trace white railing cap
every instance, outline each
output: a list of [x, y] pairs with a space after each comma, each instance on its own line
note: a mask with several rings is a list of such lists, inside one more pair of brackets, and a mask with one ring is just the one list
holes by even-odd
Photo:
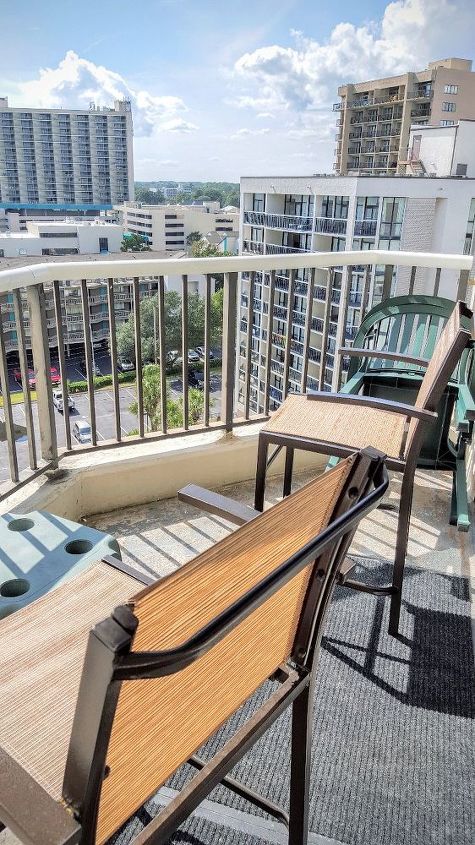
[[115, 260], [102, 261], [46, 262], [0, 271], [0, 293], [7, 293], [15, 289], [40, 283], [46, 284], [56, 280], [95, 280], [107, 278], [121, 278], [218, 273], [246, 271], [267, 271], [283, 269], [327, 268], [338, 266], [374, 264], [459, 270], [471, 270], [473, 257], [459, 254], [448, 254], [379, 250], [354, 251], [262, 255], [258, 254], [204, 258], [170, 258], [156, 259], [119, 257]]

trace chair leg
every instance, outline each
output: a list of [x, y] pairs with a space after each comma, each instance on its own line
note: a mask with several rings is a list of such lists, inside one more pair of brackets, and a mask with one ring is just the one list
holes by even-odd
[[456, 467], [454, 475], [454, 480], [456, 507], [456, 524], [459, 531], [468, 531], [470, 527], [470, 520], [468, 500], [467, 485], [466, 464], [464, 458], [456, 458]]
[[290, 784], [289, 844], [290, 845], [306, 845], [308, 838], [309, 816], [309, 793], [312, 735], [313, 685], [312, 680], [294, 701], [292, 707], [291, 779]]
[[258, 440], [257, 464], [256, 473], [254, 509], [263, 512], [264, 506], [265, 489], [266, 477], [267, 463], [268, 443], [264, 436], [260, 433]]
[[412, 502], [415, 468], [405, 472], [402, 481], [398, 522], [395, 558], [392, 584], [394, 592], [391, 598], [390, 608], [389, 633], [394, 636], [398, 635], [405, 562], [407, 550]]
[[291, 495], [292, 477], [293, 469], [294, 449], [288, 446], [286, 449], [285, 464], [284, 476], [283, 489], [283, 496], [285, 497]]

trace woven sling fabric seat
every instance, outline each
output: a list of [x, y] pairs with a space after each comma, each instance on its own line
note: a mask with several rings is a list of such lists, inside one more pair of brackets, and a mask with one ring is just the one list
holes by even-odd
[[[359, 521], [376, 506], [389, 486], [383, 454], [369, 449], [354, 454], [264, 514], [236, 506], [241, 527], [170, 575], [155, 582], [111, 556], [0, 622], [4, 648], [0, 652], [0, 822], [27, 845], [104, 845], [185, 762], [194, 766], [199, 772], [167, 806], [133, 839], [139, 845], [164, 843], [219, 782], [287, 825], [291, 845], [305, 845], [308, 833], [309, 757], [311, 746], [311, 711], [317, 659], [325, 614], [347, 550]], [[229, 771], [289, 705], [292, 709], [292, 746], [290, 814], [227, 775]], [[202, 761], [195, 753], [268, 678], [275, 681], [266, 700], [209, 761]]]
[[320, 405], [317, 414], [314, 404], [304, 395], [290, 395], [271, 417], [265, 428], [266, 432], [279, 433], [333, 443], [344, 433], [345, 444], [351, 452], [365, 447], [370, 443], [377, 442], [380, 449], [389, 457], [400, 461], [404, 447], [404, 437], [407, 430], [406, 419], [399, 414], [368, 407], [353, 407], [350, 420], [347, 406], [330, 402]]
[[[457, 302], [439, 337], [430, 362], [396, 353], [391, 356], [401, 363], [425, 369], [414, 404], [409, 405], [378, 397], [349, 393], [311, 392], [305, 395], [289, 395], [260, 431], [259, 437], [254, 508], [261, 512], [264, 507], [266, 469], [282, 448], [286, 451], [283, 492], [285, 497], [291, 490], [294, 451], [298, 449], [323, 453], [334, 459], [344, 457], [353, 451], [370, 445], [386, 453], [388, 468], [402, 473], [402, 481], [392, 585], [377, 589], [378, 594], [387, 594], [391, 601], [389, 624], [390, 634], [397, 635], [398, 631], [415, 471], [421, 447], [429, 424], [437, 420], [436, 410], [453, 372], [465, 351], [472, 343], [471, 333], [467, 327], [471, 325], [472, 313], [463, 302]], [[367, 592], [369, 588], [350, 579], [348, 571], [346, 585]], [[367, 357], [377, 359], [388, 357], [387, 351], [370, 350]], [[270, 445], [276, 446], [273, 454], [267, 458]]]

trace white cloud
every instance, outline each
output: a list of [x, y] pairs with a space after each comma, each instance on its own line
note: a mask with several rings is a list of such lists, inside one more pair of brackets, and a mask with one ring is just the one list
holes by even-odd
[[198, 128], [192, 123], [184, 120], [177, 115], [188, 110], [182, 98], [171, 96], [156, 96], [145, 90], [134, 90], [119, 73], [80, 57], [70, 49], [55, 68], [43, 68], [39, 70], [38, 78], [18, 83], [13, 92], [14, 105], [33, 105], [55, 108], [63, 107], [74, 108], [87, 108], [92, 101], [101, 106], [111, 106], [116, 99], [131, 99], [134, 117], [134, 128], [136, 136], [148, 136], [155, 132], [191, 132]]
[[240, 128], [236, 133], [231, 136], [231, 138], [236, 139], [249, 136], [259, 136], [266, 135], [270, 133], [270, 128], [264, 127], [265, 128], [258, 129]]
[[321, 43], [296, 31], [292, 32], [295, 46], [289, 47], [276, 44], [243, 54], [234, 65], [234, 79], [249, 87], [237, 99], [237, 106], [263, 110], [306, 112], [316, 110], [326, 110], [335, 97], [338, 85], [349, 81], [370, 79], [422, 68], [428, 60], [446, 55], [447, 44], [443, 42], [448, 30], [452, 32], [455, 25], [461, 33], [473, 14], [473, 0], [397, 0], [388, 4], [380, 21], [357, 26], [342, 21], [334, 28], [326, 42]]
[[197, 130], [199, 127], [192, 123], [180, 118], [175, 118], [165, 122], [161, 126], [162, 131], [174, 132], [184, 134]]

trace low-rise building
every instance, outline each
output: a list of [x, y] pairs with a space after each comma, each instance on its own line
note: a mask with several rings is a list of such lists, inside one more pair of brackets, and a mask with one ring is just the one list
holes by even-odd
[[143, 235], [154, 250], [184, 250], [187, 245], [187, 238], [193, 231], [205, 236], [210, 230], [226, 236], [239, 232], [239, 211], [227, 211], [219, 208], [219, 202], [203, 202], [199, 204], [187, 205], [147, 205], [136, 203], [126, 203], [118, 208], [121, 214], [123, 226], [126, 231]]
[[444, 177], [453, 176], [475, 178], [475, 120], [460, 120], [450, 126], [415, 126], [411, 127], [409, 138], [406, 171], [408, 175], [421, 175]]
[[97, 220], [85, 222], [63, 220], [61, 221], [28, 221], [25, 231], [0, 233], [0, 258], [13, 258], [18, 256], [75, 255], [82, 254], [113, 253], [120, 252], [123, 230], [121, 225]]

